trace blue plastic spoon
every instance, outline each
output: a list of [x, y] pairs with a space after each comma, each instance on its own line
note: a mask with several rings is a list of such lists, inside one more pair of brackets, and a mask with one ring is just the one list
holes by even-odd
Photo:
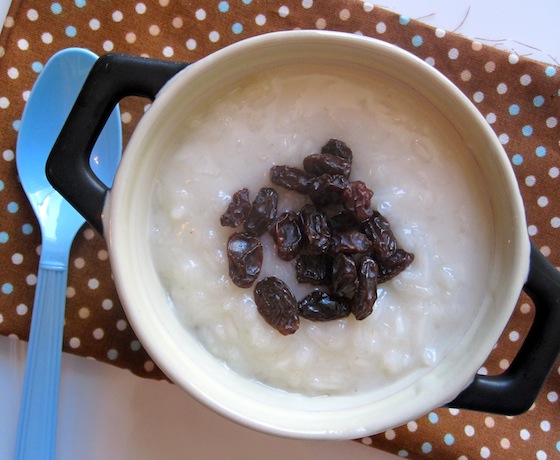
[[[55, 458], [59, 384], [69, 255], [75, 235], [85, 222], [84, 218], [56, 192], [46, 178], [45, 167], [47, 158], [63, 125], [66, 120], [88, 74], [98, 57], [93, 52], [77, 48], [69, 48], [54, 55], [43, 68], [32, 90], [24, 111], [17, 141], [16, 158], [17, 170], [23, 187], [37, 217], [41, 230], [42, 242], [24, 379], [16, 445], [16, 459], [50, 459]], [[96, 143], [90, 161], [93, 171], [106, 185], [111, 186], [122, 153], [122, 136], [119, 110], [116, 106]]]

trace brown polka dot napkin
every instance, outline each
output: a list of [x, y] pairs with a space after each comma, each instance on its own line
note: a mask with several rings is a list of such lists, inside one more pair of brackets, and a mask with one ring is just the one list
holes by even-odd
[[[560, 197], [558, 192], [560, 136], [560, 68], [526, 59], [421, 23], [359, 0], [301, 0], [286, 2], [274, 0], [129, 0], [120, 2], [84, 0], [37, 1], [14, 0], [0, 37], [0, 116], [1, 127], [0, 148], [0, 334], [28, 339], [41, 240], [38, 224], [17, 179], [15, 160], [17, 133], [24, 105], [35, 79], [48, 59], [57, 51], [72, 46], [86, 47], [96, 53], [119, 52], [180, 61], [195, 61], [231, 43], [266, 32], [299, 28], [336, 30], [375, 37], [408, 50], [441, 71], [473, 101], [505, 147], [519, 181], [526, 208], [529, 232], [536, 245], [556, 266], [560, 265]], [[464, 459], [479, 458], [560, 459], [560, 370], [557, 363], [531, 411], [516, 418], [440, 408], [417, 420], [359, 442], [410, 458]], [[106, 247], [103, 239], [86, 225], [76, 238], [71, 252], [63, 350], [125, 368], [142, 377], [165, 378], [143, 349], [129, 325], [113, 285]], [[534, 312], [532, 304], [522, 295], [509, 325], [481, 372], [496, 374], [507, 368], [530, 326]], [[120, 103], [125, 144], [149, 101], [129, 97]]]

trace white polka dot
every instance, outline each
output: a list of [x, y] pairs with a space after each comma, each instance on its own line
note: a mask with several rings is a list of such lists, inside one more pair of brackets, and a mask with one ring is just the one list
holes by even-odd
[[168, 58], [170, 58], [174, 55], [174, 51], [172, 47], [170, 46], [165, 46], [163, 50], [163, 55]]
[[266, 16], [263, 14], [258, 14], [255, 18], [255, 22], [258, 26], [262, 26], [266, 24]]
[[152, 372], [155, 368], [155, 364], [151, 361], [149, 360], [144, 363], [144, 370], [147, 372]]
[[560, 226], [560, 217], [553, 217], [550, 221], [551, 226], [554, 228], [559, 228]]
[[548, 401], [554, 403], [558, 401], [558, 393], [555, 391], [550, 391], [547, 395], [547, 397]]
[[344, 21], [348, 20], [349, 19], [351, 15], [349, 10], [347, 9], [342, 9], [339, 13], [339, 18]]
[[525, 184], [530, 187], [534, 186], [536, 183], [536, 177], [532, 175], [528, 175], [525, 180]]
[[451, 48], [448, 53], [448, 57], [453, 60], [457, 59], [459, 56], [459, 50], [455, 48]]
[[86, 240], [90, 240], [94, 238], [95, 234], [95, 233], [92, 228], [88, 228], [84, 230], [83, 235]]
[[480, 456], [485, 459], [490, 457], [490, 449], [487, 447], [485, 446], [481, 448], [480, 452]]
[[385, 438], [388, 440], [394, 440], [396, 436], [396, 432], [394, 430], [390, 429], [390, 430], [385, 431]]
[[474, 436], [475, 432], [474, 427], [470, 425], [466, 425], [464, 428], [464, 431], [467, 436], [470, 437]]
[[449, 411], [450, 414], [454, 416], [457, 416], [460, 412], [460, 410], [455, 408], [450, 408]]
[[104, 310], [111, 310], [113, 307], [113, 301], [110, 299], [106, 299], [102, 301], [102, 306]]
[[103, 49], [108, 52], [112, 51], [114, 49], [114, 45], [112, 41], [108, 40], [106, 40], [103, 44]]
[[123, 19], [123, 14], [121, 11], [117, 10], [112, 13], [112, 20], [117, 23], [122, 21]]
[[480, 92], [482, 91], [476, 91], [473, 96], [473, 100], [478, 103], [482, 102], [484, 99], [484, 93]]
[[67, 286], [66, 292], [66, 296], [67, 298], [71, 298], [75, 297], [76, 293], [76, 292], [75, 288], [71, 286]]
[[290, 11], [288, 6], [283, 5], [278, 9], [278, 13], [280, 17], [284, 18], [288, 16]]
[[558, 121], [556, 117], [549, 117], [546, 121], [546, 126], [549, 128], [554, 128], [558, 125], [557, 124]]
[[495, 71], [496, 67], [496, 65], [494, 61], [489, 61], [485, 64], [484, 68], [486, 72], [491, 73]]
[[460, 77], [462, 81], [470, 81], [472, 77], [472, 75], [470, 71], [469, 70], [465, 70], [461, 72]]
[[13, 264], [18, 265], [20, 265], [23, 261], [23, 255], [20, 253], [16, 253], [14, 254], [13, 254], [11, 259]]
[[50, 33], [46, 32], [41, 35], [41, 39], [43, 43], [47, 44], [51, 44], [53, 41], [53, 37]]
[[31, 91], [27, 90], [22, 93], [22, 99], [27, 102], [29, 98], [30, 94], [30, 92]]
[[93, 278], [87, 281], [89, 282], [87, 283], [89, 288], [90, 289], [94, 290], [98, 288], [100, 284], [98, 279]]
[[527, 303], [523, 303], [520, 307], [520, 309], [521, 313], [526, 314], [530, 313], [531, 309], [531, 305]]
[[93, 337], [98, 340], [102, 339], [104, 336], [104, 330], [101, 328], [96, 328], [93, 332]]
[[385, 23], [383, 22], [379, 22], [376, 26], [376, 31], [377, 33], [382, 34], [386, 32], [387, 28]]
[[209, 34], [209, 40], [214, 43], [218, 42], [220, 38], [220, 35], [218, 31], [211, 31]]
[[361, 443], [365, 445], [372, 445], [373, 441], [371, 437], [365, 437], [361, 439]]
[[85, 265], [85, 261], [83, 258], [79, 257], [74, 260], [74, 266], [79, 269], [83, 268]]
[[498, 136], [498, 139], [502, 145], [505, 145], [509, 143], [509, 138], [508, 134], [504, 133], [503, 133]]
[[427, 57], [425, 60], [425, 62], [431, 66], [435, 66], [435, 59], [432, 57]]
[[169, 5], [169, 0], [159, 0], [159, 2], [160, 6], [165, 7]]
[[12, 67], [10, 68], [9, 68], [7, 73], [10, 79], [17, 79], [19, 76], [19, 71], [17, 68], [13, 67]]
[[547, 206], [549, 202], [548, 197], [544, 196], [542, 196], [538, 198], [537, 203], [539, 207], [545, 207]]
[[539, 460], [547, 460], [548, 457], [546, 452], [542, 450], [538, 450], [536, 454], [536, 459]]
[[508, 56], [508, 60], [510, 64], [517, 64], [519, 61], [519, 56], [516, 54], [513, 53]]
[[196, 49], [197, 45], [197, 44], [196, 40], [191, 38], [187, 40], [186, 45], [187, 49], [192, 50]]
[[16, 306], [16, 312], [19, 316], [23, 316], [27, 314], [28, 313], [28, 309], [27, 305], [23, 304], [20, 304]]
[[135, 9], [136, 13], [141, 15], [145, 13], [147, 9], [145, 4], [143, 3], [138, 3], [137, 5], [136, 3]]
[[89, 27], [93, 30], [95, 31], [100, 29], [100, 22], [99, 20], [94, 18], [89, 21]]
[[118, 320], [116, 324], [116, 328], [120, 331], [124, 331], [127, 328], [128, 324], [125, 320], [121, 319], [122, 320]]
[[546, 257], [550, 256], [551, 252], [551, 250], [549, 246], [543, 246], [540, 248], [540, 252]]
[[4, 319], [3, 315], [0, 313], [0, 324], [2, 324]]
[[549, 432], [551, 428], [550, 422], [546, 420], [542, 420], [544, 421], [541, 421], [540, 426], [541, 430], [545, 432]]
[[10, 28], [14, 26], [15, 22], [13, 17], [9, 16], [7, 16], [4, 22], [4, 27], [6, 28]]
[[489, 428], [493, 428], [495, 425], [495, 421], [493, 417], [489, 416], [488, 415], [485, 419], [485, 425]]
[[180, 17], [176, 17], [172, 20], [172, 24], [174, 28], [178, 29], [182, 27], [183, 25], [183, 19]]
[[509, 449], [511, 444], [510, 443], [509, 439], [506, 438], [502, 438], [500, 441], [500, 446], [504, 449]]
[[519, 340], [520, 336], [519, 332], [517, 331], [511, 331], [509, 334], [509, 340], [512, 342], [516, 342]]
[[528, 86], [532, 81], [531, 75], [525, 74], [520, 77], [520, 84], [524, 86]]
[[560, 171], [558, 167], [551, 167], [549, 171], [549, 176], [552, 178], [556, 178], [560, 175], [559, 174]]
[[538, 227], [535, 225], [529, 225], [528, 228], [528, 232], [530, 236], [535, 236], [538, 232]]
[[302, 7], [306, 9], [310, 9], [313, 5], [313, 0], [302, 0]]
[[29, 42], [25, 39], [19, 39], [17, 43], [18, 48], [23, 51], [28, 50], [29, 48]]
[[526, 429], [522, 429], [519, 434], [521, 439], [525, 441], [526, 441], [531, 438], [529, 437], [531, 436], [529, 431]]
[[206, 12], [203, 8], [199, 9], [195, 12], [195, 17], [200, 21], [205, 20], [206, 16]]
[[0, 97], [0, 108], [5, 109], [9, 107], [10, 103], [9, 99], [6, 97]]
[[315, 25], [317, 29], [321, 30], [325, 29], [327, 24], [325, 19], [324, 18], [320, 18], [316, 21]]
[[374, 10], [374, 5], [370, 3], [364, 2], [363, 5], [363, 10], [368, 13]]
[[497, 88], [496, 89], [498, 94], [502, 95], [506, 93], [508, 89], [507, 84], [503, 83], [498, 84]]
[[417, 422], [413, 421], [407, 423], [407, 428], [409, 432], [416, 432], [418, 428], [418, 426]]
[[488, 375], [488, 371], [486, 367], [482, 366], [478, 371], [478, 374], [483, 375]]
[[160, 30], [159, 26], [155, 25], [151, 25], [148, 30], [150, 34], [150, 35], [154, 36], [158, 36], [160, 34]]
[[483, 47], [482, 43], [477, 41], [473, 41], [471, 44], [471, 48], [475, 51], [480, 51]]
[[136, 34], [133, 32], [129, 32], [125, 35], [125, 39], [127, 43], [132, 44], [136, 42], [137, 38]]
[[492, 124], [496, 122], [497, 118], [495, 114], [491, 112], [487, 114], [486, 119], [489, 124]]
[[446, 33], [445, 29], [437, 28], [435, 30], [435, 34], [437, 38], [441, 38], [445, 37]]
[[500, 360], [499, 365], [500, 369], [505, 370], [509, 367], [510, 363], [509, 364], [509, 360], [505, 359], [501, 359], [503, 360]]
[[102, 250], [99, 250], [97, 256], [99, 260], [103, 260], [104, 261], [108, 259], [108, 251], [104, 249], [100, 249]]
[[37, 10], [33, 9], [29, 9], [27, 13], [27, 18], [31, 21], [36, 21], [39, 17]]
[[78, 348], [79, 347], [81, 343], [80, 339], [76, 337], [72, 337], [69, 341], [69, 346], [74, 349]]
[[26, 278], [26, 282], [29, 286], [33, 286], [36, 285], [37, 281], [37, 279], [36, 275], [32, 274], [28, 274]]

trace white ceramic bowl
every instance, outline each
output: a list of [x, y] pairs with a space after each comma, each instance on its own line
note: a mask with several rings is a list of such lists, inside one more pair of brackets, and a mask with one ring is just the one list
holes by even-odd
[[[529, 257], [529, 243], [521, 198], [508, 158], [492, 130], [471, 102], [452, 83], [423, 61], [389, 44], [360, 36], [332, 32], [294, 31], [263, 35], [240, 42], [219, 51], [191, 65], [166, 84], [138, 125], [128, 145], [104, 210], [104, 226], [117, 288], [132, 327], [155, 362], [174, 382], [207, 406], [241, 424], [276, 435], [318, 439], [351, 439], [380, 432], [407, 422], [450, 401], [466, 387], [490, 353], [510, 317], [527, 276]], [[494, 219], [493, 256], [487, 291], [474, 319], [446, 357], [422, 377], [407, 383], [350, 395], [319, 397], [303, 396], [270, 388], [233, 372], [209, 354], [179, 321], [169, 304], [167, 294], [156, 273], [148, 241], [149, 209], [152, 188], [163, 152], [171, 151], [180, 138], [180, 121], [188, 111], [205, 106], [215, 92], [235, 87], [238, 82], [259, 71], [270, 70], [293, 63], [344, 66], [359, 72], [378, 72], [390, 84], [397, 81], [414, 90], [446, 118], [467, 145], [483, 177]]]

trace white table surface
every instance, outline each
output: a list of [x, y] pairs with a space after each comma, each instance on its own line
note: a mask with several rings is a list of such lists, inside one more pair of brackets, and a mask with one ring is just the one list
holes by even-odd
[[[137, 378], [127, 371], [64, 353], [62, 364], [57, 450], [57, 459], [186, 459], [265, 459], [272, 460], [320, 458], [324, 460], [346, 459], [390, 460], [396, 457], [353, 442], [319, 442], [279, 439], [243, 428], [209, 411], [172, 384]], [[473, 39], [556, 65], [560, 60], [560, 34], [557, 22], [560, 15], [560, 2], [556, 0], [456, 0], [452, 3], [447, 0], [390, 0], [378, 5], [446, 30], [455, 31]], [[0, 459], [10, 459], [13, 455], [27, 343], [0, 336], [0, 455]], [[0, 25], [4, 21], [11, 0], [0, 0]], [[211, 434], [220, 433], [219, 443]]]

